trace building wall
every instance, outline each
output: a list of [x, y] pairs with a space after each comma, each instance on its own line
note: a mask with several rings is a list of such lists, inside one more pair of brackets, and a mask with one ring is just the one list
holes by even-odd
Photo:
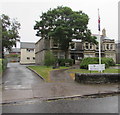
[[[74, 46], [69, 48], [69, 58], [71, 58], [75, 60], [77, 60], [87, 57], [97, 57], [99, 56], [99, 52], [98, 45], [92, 44], [87, 42], [81, 43], [83, 42], [71, 42], [75, 45]], [[56, 58], [65, 58], [65, 52], [59, 49], [57, 45], [55, 44], [54, 44], [52, 40], [50, 40], [42, 39], [38, 41], [35, 46], [36, 46], [36, 54], [35, 52], [36, 60], [36, 64], [40, 64], [43, 65], [44, 63], [44, 57], [45, 53], [48, 49], [52, 51], [52, 52]], [[113, 58], [113, 59], [116, 63], [116, 54], [115, 41], [113, 40], [107, 39], [103, 39], [101, 42], [101, 56], [104, 57], [108, 57]]]
[[116, 46], [116, 63], [119, 64], [120, 64], [120, 43], [117, 43]]
[[35, 62], [35, 49], [32, 50], [34, 51], [30, 51], [30, 52], [26, 50], [28, 49], [21, 49], [21, 55], [20, 60], [20, 64], [34, 64]]
[[[48, 50], [52, 51], [53, 55], [57, 58], [61, 58], [64, 59], [65, 57], [65, 52], [57, 48], [59, 47], [55, 44], [54, 44], [52, 40], [40, 39], [35, 45], [36, 52], [35, 53], [36, 60], [35, 61], [36, 64], [44, 65], [45, 52]], [[68, 53], [68, 58], [70, 58], [69, 51]]]

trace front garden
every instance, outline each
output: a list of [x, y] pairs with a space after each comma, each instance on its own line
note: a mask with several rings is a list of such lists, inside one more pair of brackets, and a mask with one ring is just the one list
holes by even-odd
[[[98, 74], [100, 72], [96, 71], [89, 71], [88, 68], [88, 64], [94, 64], [96, 63], [97, 65], [98, 61], [98, 58], [84, 58], [81, 63], [80, 66], [80, 68], [76, 69], [70, 69], [71, 66], [72, 68], [71, 64], [72, 66], [72, 62], [73, 61], [69, 60], [62, 59], [58, 61], [60, 66], [61, 67], [59, 67], [55, 69], [54, 66], [49, 66], [53, 64], [53, 63], [49, 65], [46, 64], [46, 66], [29, 66], [27, 67], [33, 70], [38, 74], [44, 78], [45, 80], [45, 81], [49, 82], [50, 80], [50, 72], [53, 70], [67, 69], [69, 70], [65, 70], [69, 73], [69, 75], [74, 81], [75, 77], [75, 73], [85, 73], [83, 74], [90, 73], [94, 73]], [[102, 63], [105, 63], [106, 69], [102, 72], [105, 73], [110, 73], [108, 74], [113, 73], [120, 73], [120, 68], [118, 69], [114, 68], [115, 64], [113, 60], [110, 58], [102, 58]], [[65, 67], [65, 63], [68, 62], [70, 62], [69, 67]]]
[[49, 82], [50, 80], [50, 72], [53, 70], [68, 69], [70, 67], [63, 67], [65, 66], [61, 67], [60, 67], [56, 69], [52, 69], [54, 68], [51, 66], [28, 66], [29, 69], [31, 69], [44, 78], [46, 82]]

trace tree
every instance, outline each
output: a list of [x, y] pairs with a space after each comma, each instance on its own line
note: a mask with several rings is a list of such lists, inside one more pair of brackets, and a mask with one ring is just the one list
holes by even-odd
[[51, 51], [46, 51], [45, 56], [44, 62], [46, 66], [53, 66], [54, 65], [56, 60], [54, 56]]
[[20, 23], [17, 23], [19, 22], [15, 19], [12, 19], [12, 20], [9, 18], [10, 17], [4, 14], [3, 13], [0, 17], [1, 26], [0, 30], [2, 34], [2, 41], [1, 39], [2, 45], [1, 49], [2, 51], [2, 58], [4, 58], [4, 49], [11, 50], [12, 47], [15, 46], [16, 46], [16, 41], [17, 41], [21, 40], [19, 39], [20, 37], [18, 31], [20, 28]]
[[34, 27], [35, 30], [37, 30], [37, 32], [36, 36], [39, 36], [45, 39], [52, 39], [57, 43], [58, 43], [60, 48], [65, 51], [65, 56], [67, 59], [68, 49], [70, 44], [73, 38], [74, 39], [81, 39], [82, 41], [86, 41], [94, 43], [97, 43], [95, 39], [97, 38], [95, 36], [91, 36], [91, 32], [87, 27], [88, 22], [89, 18], [88, 18], [87, 14], [86, 14], [81, 11], [72, 11], [72, 9], [68, 7], [65, 7], [61, 6], [51, 10], [53, 9], [51, 9], [44, 13], [43, 12], [41, 17], [40, 15], [40, 21], [36, 21], [36, 23]]

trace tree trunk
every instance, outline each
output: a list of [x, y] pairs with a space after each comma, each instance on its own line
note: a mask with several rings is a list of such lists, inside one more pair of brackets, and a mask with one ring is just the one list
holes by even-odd
[[69, 56], [67, 55], [69, 54], [67, 49], [65, 52], [65, 59], [68, 59]]
[[2, 47], [2, 55], [1, 55], [3, 59], [4, 57], [4, 49]]

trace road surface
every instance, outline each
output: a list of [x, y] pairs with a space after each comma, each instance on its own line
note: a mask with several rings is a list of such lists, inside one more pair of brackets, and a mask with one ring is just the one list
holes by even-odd
[[4, 105], [3, 108], [3, 113], [118, 113], [118, 96], [114, 96], [112, 97], [96, 98], [80, 98], [72, 100], [70, 99], [64, 100], [50, 101], [48, 102], [44, 101], [40, 101], [28, 103], [11, 105]]

